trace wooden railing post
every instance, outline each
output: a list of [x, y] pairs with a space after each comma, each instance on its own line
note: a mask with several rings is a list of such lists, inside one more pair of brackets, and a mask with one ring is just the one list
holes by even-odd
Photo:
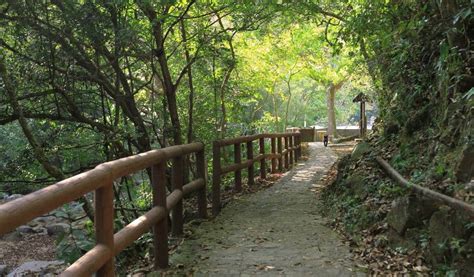
[[[235, 180], [235, 191], [240, 192], [242, 189], [242, 183], [241, 170], [239, 169], [240, 170], [236, 170], [234, 174]], [[235, 144], [234, 145], [234, 163], [236, 164], [240, 164], [241, 162], [241, 143], [237, 143]]]
[[206, 193], [207, 183], [207, 169], [206, 171], [207, 164], [205, 158], [204, 146], [203, 144], [203, 149], [200, 151], [196, 153], [197, 169], [197, 176], [198, 178], [202, 178], [204, 181], [204, 187], [200, 190], [199, 190], [197, 194], [198, 208], [198, 214], [200, 218], [206, 218], [207, 216], [207, 197]]
[[219, 213], [220, 209], [220, 192], [221, 174], [221, 170], [220, 157], [221, 159], [220, 147], [216, 140], [213, 143], [213, 168], [212, 191], [212, 211], [214, 216], [215, 216]]
[[293, 140], [294, 154], [294, 162], [296, 163], [298, 158], [297, 157], [297, 136], [295, 136], [297, 135], [293, 136]]
[[283, 150], [282, 141], [283, 137], [277, 137], [277, 139], [278, 153], [280, 154], [278, 158], [278, 168], [279, 172], [282, 172], [283, 170]]
[[[264, 156], [263, 157], [260, 161], [260, 177], [261, 179], [265, 179], [266, 177], [266, 160]], [[263, 137], [261, 138], [259, 138], [259, 154], [261, 155], [265, 155], [265, 144], [264, 142], [265, 138]]]
[[[69, 178], [13, 201], [0, 205], [0, 236], [15, 229], [15, 228], [78, 198], [90, 192], [94, 192], [95, 223], [95, 231], [96, 245], [72, 264], [63, 272], [64, 276], [115, 276], [114, 257], [144, 234], [153, 229], [155, 259], [154, 264], [156, 268], [165, 268], [168, 264], [168, 210], [173, 209], [173, 231], [177, 234], [182, 233], [182, 201], [183, 196], [194, 192], [198, 193], [198, 208], [200, 216], [205, 217], [206, 211], [206, 191], [204, 187], [206, 183], [206, 165], [203, 143], [191, 143], [186, 145], [172, 146], [166, 149], [154, 150], [128, 157], [100, 164], [96, 168]], [[139, 172], [144, 169], [151, 173], [151, 183], [153, 194], [153, 208], [137, 218], [114, 234], [114, 180]], [[197, 179], [183, 185], [184, 158], [195, 153], [197, 162]], [[166, 163], [173, 158], [172, 183], [173, 190], [170, 195], [166, 196]], [[215, 159], [219, 164], [217, 171], [220, 177], [221, 170], [219, 159]]]
[[[168, 216], [165, 216], [164, 218], [153, 226], [154, 254], [154, 269], [164, 268], [168, 267], [169, 260], [168, 257]], [[166, 178], [166, 165], [165, 161], [160, 163], [152, 166], [152, 174], [151, 179], [153, 194], [153, 206], [157, 206], [163, 208], [166, 212], [166, 188], [165, 184]]]
[[291, 150], [289, 153], [289, 164], [292, 165], [294, 164], [294, 155], [295, 157], [294, 153], [295, 149], [293, 148], [294, 146], [294, 139], [293, 135], [294, 134], [290, 135], [288, 139], [289, 139], [289, 147]]
[[[254, 185], [254, 168], [253, 161], [248, 168], [248, 184], [249, 186]], [[250, 141], [246, 143], [247, 149], [247, 158], [248, 160], [252, 160], [253, 158], [253, 141]]]
[[[96, 243], [104, 245], [113, 253], [114, 251], [114, 207], [113, 200], [114, 202], [113, 182], [111, 179], [108, 183], [99, 188], [95, 192], [95, 225]], [[97, 276], [114, 276], [115, 272], [114, 258], [112, 256], [97, 272]]]
[[[177, 190], [182, 190], [184, 178], [184, 160], [182, 156], [173, 159], [172, 176], [172, 191]], [[183, 234], [183, 200], [180, 200], [172, 210], [172, 234], [177, 236]]]
[[284, 160], [284, 165], [285, 169], [289, 169], [289, 149], [289, 140], [288, 136], [285, 136], [284, 139], [284, 147], [285, 151]]
[[301, 133], [298, 133], [296, 137], [295, 136], [296, 140], [296, 146], [298, 147], [296, 151], [296, 163], [301, 157]]
[[[272, 155], [271, 162], [271, 173], [276, 173], [277, 159], [273, 156]], [[272, 154], [276, 154], [276, 141], [274, 137], [272, 137], [271, 140], [271, 152]]]

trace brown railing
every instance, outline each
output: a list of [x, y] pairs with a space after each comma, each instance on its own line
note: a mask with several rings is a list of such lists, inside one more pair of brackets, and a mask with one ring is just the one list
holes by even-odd
[[[182, 200], [184, 196], [197, 190], [198, 204], [198, 213], [200, 217], [206, 217], [206, 166], [204, 152], [204, 145], [200, 143], [192, 143], [187, 145], [173, 146], [144, 153], [101, 164], [94, 169], [67, 179], [0, 206], [0, 236], [37, 217], [49, 212], [90, 192], [95, 191], [95, 224], [96, 246], [79, 259], [62, 273], [66, 276], [89, 276], [97, 272], [97, 276], [113, 276], [115, 271], [114, 264], [114, 256], [130, 245], [143, 234], [153, 228], [155, 263], [155, 268], [165, 268], [168, 264], [168, 211], [172, 210], [172, 233], [176, 235], [183, 234], [183, 207]], [[114, 201], [113, 184], [114, 180], [151, 167], [153, 195], [153, 208], [114, 234]], [[197, 179], [184, 185], [184, 156], [196, 153], [197, 169]], [[166, 197], [165, 177], [166, 163], [169, 159], [173, 161], [172, 174], [172, 192]]]
[[[17, 227], [73, 201], [90, 192], [94, 192], [96, 246], [80, 258], [63, 272], [62, 276], [89, 276], [95, 273], [99, 276], [111, 276], [115, 275], [114, 257], [146, 232], [153, 228], [155, 268], [164, 268], [168, 266], [168, 211], [172, 211], [171, 232], [175, 235], [183, 234], [183, 196], [197, 191], [198, 215], [203, 218], [207, 216], [206, 179], [206, 163], [203, 143], [193, 143], [159, 149], [101, 164], [91, 170], [72, 177], [7, 203], [0, 205], [0, 235], [6, 234]], [[271, 173], [287, 169], [301, 156], [300, 133], [284, 133], [282, 134], [264, 134], [213, 141], [213, 213], [217, 214], [220, 209], [220, 186], [221, 176], [231, 172], [235, 172], [235, 187], [237, 191], [242, 189], [241, 169], [248, 168], [249, 185], [254, 184], [254, 163], [260, 162], [260, 178], [266, 178], [266, 160], [271, 158]], [[114, 234], [114, 199], [113, 184], [116, 179], [150, 168], [153, 197], [153, 208]], [[184, 157], [191, 154], [196, 154], [197, 179], [184, 185]], [[221, 148], [234, 144], [234, 164], [221, 168]], [[172, 159], [172, 192], [166, 195], [166, 163]], [[241, 148], [242, 143], [246, 144], [246, 160], [242, 163]], [[259, 154], [254, 158], [253, 143], [259, 140]], [[265, 142], [268, 138], [271, 143], [271, 153], [265, 154]]]
[[[221, 176], [234, 171], [235, 191], [241, 191], [242, 187], [242, 181], [241, 170], [247, 168], [248, 172], [248, 185], [254, 185], [254, 163], [260, 162], [260, 178], [266, 179], [266, 160], [271, 158], [271, 172], [283, 171], [283, 168], [288, 169], [290, 165], [297, 161], [301, 155], [301, 145], [300, 133], [296, 133], [266, 134], [262, 134], [219, 140], [213, 142], [213, 168], [212, 191], [212, 209], [214, 216], [219, 213], [221, 206], [221, 199], [220, 195], [221, 187]], [[234, 163], [223, 167], [221, 163], [221, 147], [234, 145]], [[253, 142], [257, 140], [259, 143], [259, 154], [254, 157], [253, 148]], [[265, 154], [265, 140], [270, 139], [271, 147], [271, 153]], [[242, 162], [241, 147], [244, 142], [246, 145], [246, 160]]]

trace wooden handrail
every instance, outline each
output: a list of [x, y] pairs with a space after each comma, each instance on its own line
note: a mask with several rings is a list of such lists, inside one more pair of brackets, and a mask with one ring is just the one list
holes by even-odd
[[[203, 143], [192, 143], [159, 149], [104, 163], [89, 171], [79, 174], [7, 203], [0, 205], [0, 236], [37, 217], [52, 211], [91, 192], [95, 192], [95, 220], [96, 246], [89, 251], [63, 272], [63, 276], [87, 276], [95, 273], [99, 276], [111, 276], [115, 274], [114, 257], [145, 233], [153, 229], [155, 260], [155, 268], [164, 268], [168, 266], [168, 211], [172, 212], [172, 232], [177, 235], [183, 233], [183, 196], [197, 191], [199, 217], [207, 217], [206, 178], [206, 164]], [[235, 190], [241, 190], [241, 170], [247, 168], [249, 175], [248, 181], [251, 185], [254, 180], [254, 163], [260, 162], [260, 178], [266, 179], [266, 160], [271, 160], [271, 172], [282, 171], [301, 157], [300, 133], [282, 133], [278, 134], [263, 134], [213, 141], [213, 213], [217, 214], [220, 208], [220, 179], [223, 174], [235, 172]], [[117, 179], [147, 168], [151, 168], [151, 182], [153, 194], [153, 208], [114, 234], [113, 182]], [[184, 185], [184, 155], [196, 154], [197, 178]], [[221, 147], [234, 145], [234, 164], [222, 168], [220, 159]], [[172, 174], [172, 192], [166, 196], [166, 163], [169, 159], [173, 161]], [[253, 143], [257, 139], [259, 143], [259, 153], [254, 157]], [[265, 142], [268, 138], [271, 142], [271, 153], [265, 153]], [[246, 144], [246, 160], [242, 161], [241, 149], [242, 143]]]
[[[193, 143], [159, 149], [104, 163], [91, 170], [72, 177], [29, 194], [0, 206], [0, 236], [37, 217], [52, 211], [90, 192], [95, 192], [95, 220], [96, 246], [84, 255], [63, 272], [64, 276], [89, 276], [95, 273], [99, 276], [114, 276], [114, 256], [136, 240], [143, 234], [153, 228], [155, 263], [155, 268], [163, 268], [168, 266], [168, 218], [167, 214], [170, 209], [173, 213], [172, 221], [173, 233], [181, 235], [183, 226], [183, 211], [182, 200], [184, 196], [196, 190], [198, 199], [198, 212], [200, 217], [206, 217], [207, 206], [206, 199], [206, 165], [204, 151], [204, 145], [200, 143]], [[151, 182], [153, 190], [153, 208], [114, 234], [113, 182], [117, 179], [151, 167]], [[197, 179], [183, 186], [183, 156], [196, 153]], [[165, 174], [167, 160], [173, 160], [172, 181], [173, 191], [166, 197]]]
[[[239, 192], [242, 188], [241, 170], [247, 168], [248, 174], [248, 184], [252, 185], [254, 181], [254, 163], [260, 162], [260, 178], [266, 179], [266, 160], [271, 160], [271, 173], [277, 172], [277, 163], [278, 165], [278, 171], [282, 172], [283, 168], [287, 169], [301, 157], [301, 136], [299, 132], [295, 133], [266, 133], [248, 136], [218, 140], [213, 142], [213, 170], [212, 193], [212, 211], [215, 216], [219, 213], [221, 206], [220, 196], [221, 176], [234, 171], [234, 189]], [[221, 148], [234, 145], [234, 163], [226, 166], [222, 166], [221, 161]], [[258, 141], [259, 145], [259, 150], [258, 155], [254, 157], [253, 146], [253, 141]], [[265, 153], [265, 140], [269, 139], [271, 143], [271, 153]], [[246, 160], [242, 161], [241, 146], [246, 143]]]
[[233, 145], [237, 143], [245, 143], [250, 141], [254, 141], [261, 138], [281, 138], [291, 136], [300, 136], [298, 131], [295, 133], [265, 133], [254, 135], [235, 137], [237, 138], [230, 138], [213, 141], [216, 143], [220, 146], [226, 146]]
[[427, 197], [440, 201], [449, 206], [455, 209], [467, 212], [471, 217], [474, 217], [474, 205], [459, 200], [426, 188], [420, 186], [412, 183], [408, 181], [399, 174], [396, 170], [391, 167], [389, 163], [380, 157], [375, 157], [378, 162], [389, 176], [398, 183], [415, 191], [415, 192]]

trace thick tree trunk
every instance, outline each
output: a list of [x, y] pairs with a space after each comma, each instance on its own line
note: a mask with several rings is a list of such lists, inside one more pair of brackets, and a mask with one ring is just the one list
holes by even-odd
[[331, 142], [336, 135], [336, 130], [335, 109], [335, 92], [334, 87], [331, 83], [331, 86], [328, 88], [326, 97], [327, 103], [327, 115], [328, 121], [327, 134], [329, 137], [329, 139]]
[[176, 89], [171, 80], [171, 76], [169, 70], [166, 58], [164, 52], [158, 56], [158, 58], [161, 68], [165, 85], [165, 93], [167, 100], [168, 110], [170, 114], [170, 118], [173, 129], [173, 137], [174, 145], [179, 145], [183, 143], [181, 135], [181, 126], [178, 111], [176, 95]]
[[343, 85], [345, 81], [343, 80], [336, 84], [331, 83], [327, 91], [326, 97], [327, 103], [327, 112], [328, 122], [327, 135], [329, 136], [329, 140], [332, 141], [337, 135], [336, 126], [335, 105], [335, 97], [336, 93]]
[[160, 66], [163, 85], [168, 107], [171, 122], [173, 129], [173, 140], [175, 145], [179, 145], [183, 143], [181, 135], [181, 126], [178, 111], [176, 95], [176, 87], [173, 83], [172, 77], [169, 68], [164, 46], [164, 38], [162, 21], [150, 5], [143, 3], [141, 3], [140, 7], [147, 17], [152, 25], [152, 30], [156, 45], [155, 54], [158, 60]]

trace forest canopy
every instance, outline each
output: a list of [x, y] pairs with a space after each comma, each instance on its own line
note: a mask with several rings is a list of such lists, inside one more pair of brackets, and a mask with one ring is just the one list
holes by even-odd
[[2, 80], [0, 104], [1, 147], [3, 152], [0, 175], [7, 191], [21, 189], [15, 182], [42, 185], [91, 168], [101, 162], [157, 148], [199, 140], [205, 142], [228, 136], [250, 134], [262, 131], [283, 131], [287, 128], [328, 124], [327, 92], [338, 86], [333, 122], [356, 124], [357, 107], [351, 100], [359, 92], [373, 93], [364, 60], [355, 47], [343, 41], [338, 33], [343, 22], [330, 12], [334, 8], [330, 2], [298, 4], [289, 2], [213, 1], [169, 1], [165, 2], [133, 1], [54, 1], [48, 2], [26, 1], [8, 1], [1, 4], [0, 46], [2, 59]]

